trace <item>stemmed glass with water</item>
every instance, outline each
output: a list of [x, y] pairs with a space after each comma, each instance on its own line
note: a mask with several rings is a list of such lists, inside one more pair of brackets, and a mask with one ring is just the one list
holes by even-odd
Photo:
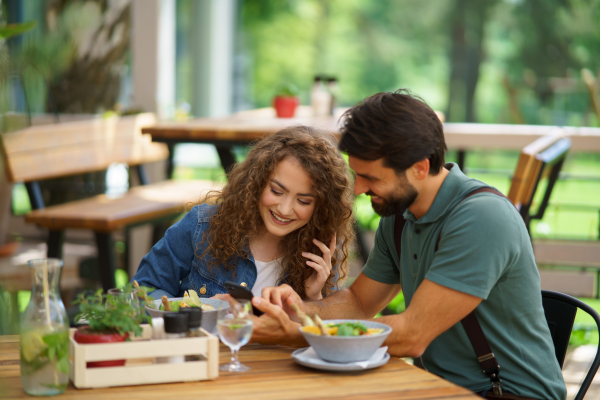
[[231, 362], [220, 367], [220, 371], [238, 372], [242, 372], [250, 370], [248, 366], [241, 364], [238, 359], [238, 352], [241, 347], [249, 342], [253, 329], [253, 321], [252, 306], [249, 300], [239, 299], [230, 302], [230, 310], [231, 314], [219, 313], [218, 323], [217, 321], [218, 334], [222, 342], [228, 346], [232, 350]]

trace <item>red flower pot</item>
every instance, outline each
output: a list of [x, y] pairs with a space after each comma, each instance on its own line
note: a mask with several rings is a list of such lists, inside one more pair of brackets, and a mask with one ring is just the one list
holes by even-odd
[[[95, 344], [119, 342], [126, 341], [130, 334], [121, 335], [117, 332], [102, 333], [90, 331], [88, 326], [84, 326], [77, 330], [74, 335], [74, 339], [77, 343], [88, 344]], [[121, 360], [112, 360], [91, 362], [87, 362], [87, 367], [90, 368], [106, 367], [121, 366], [125, 366], [125, 359]]]
[[275, 109], [278, 118], [291, 118], [294, 116], [296, 108], [300, 104], [300, 100], [296, 97], [276, 96], [273, 100], [273, 106]]

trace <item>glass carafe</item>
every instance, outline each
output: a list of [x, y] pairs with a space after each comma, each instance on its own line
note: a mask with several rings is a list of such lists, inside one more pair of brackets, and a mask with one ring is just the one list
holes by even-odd
[[63, 264], [62, 260], [53, 258], [29, 260], [29, 264], [32, 280], [32, 289], [31, 298], [21, 318], [20, 346], [21, 368], [21, 379], [24, 391], [29, 395], [46, 396], [63, 393], [68, 383], [69, 375], [69, 341], [68, 336], [69, 322], [66, 311], [59, 292], [59, 283]]

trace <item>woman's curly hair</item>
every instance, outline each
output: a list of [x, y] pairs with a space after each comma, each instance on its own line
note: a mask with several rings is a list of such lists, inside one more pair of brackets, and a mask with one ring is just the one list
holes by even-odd
[[306, 260], [301, 253], [305, 251], [320, 255], [321, 251], [312, 241], [314, 237], [329, 246], [333, 234], [337, 235], [336, 249], [332, 257], [332, 265], [337, 266], [337, 280], [333, 269], [323, 288], [323, 294], [329, 294], [347, 274], [349, 250], [354, 237], [351, 181], [348, 167], [335, 145], [335, 137], [307, 126], [297, 126], [284, 129], [256, 143], [243, 162], [236, 164], [228, 176], [228, 183], [221, 192], [207, 195], [220, 206], [211, 219], [210, 229], [204, 233], [203, 241], [210, 237], [207, 248], [199, 257], [207, 260], [210, 268], [223, 264], [228, 271], [235, 269], [237, 257], [249, 258], [249, 241], [265, 226], [258, 208], [262, 192], [267, 186], [276, 166], [287, 157], [293, 157], [299, 162], [312, 180], [315, 197], [315, 209], [307, 224], [282, 238], [279, 248], [285, 270], [281, 272], [278, 280], [284, 277], [286, 281], [302, 298], [306, 298], [304, 282], [314, 270], [306, 266]]

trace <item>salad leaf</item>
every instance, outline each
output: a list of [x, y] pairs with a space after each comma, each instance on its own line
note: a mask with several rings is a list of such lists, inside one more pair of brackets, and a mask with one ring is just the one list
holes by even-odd
[[[169, 302], [171, 309], [172, 312], [178, 312], [180, 308], [179, 301], [172, 301], [170, 302]], [[161, 304], [159, 309], [162, 311], [164, 311], [164, 306], [165, 305]]]
[[201, 305], [200, 299], [196, 291], [189, 289], [191, 290], [188, 290], [189, 297], [193, 300], [193, 304], [189, 304], [198, 307], [202, 306]]
[[359, 336], [363, 334], [367, 333], [367, 328], [363, 323], [357, 322], [347, 322], [343, 323], [334, 325], [338, 327], [337, 336]]
[[340, 324], [338, 327], [338, 331], [337, 335], [340, 336], [354, 336], [354, 330], [353, 326], [349, 323], [343, 323], [345, 324]]

